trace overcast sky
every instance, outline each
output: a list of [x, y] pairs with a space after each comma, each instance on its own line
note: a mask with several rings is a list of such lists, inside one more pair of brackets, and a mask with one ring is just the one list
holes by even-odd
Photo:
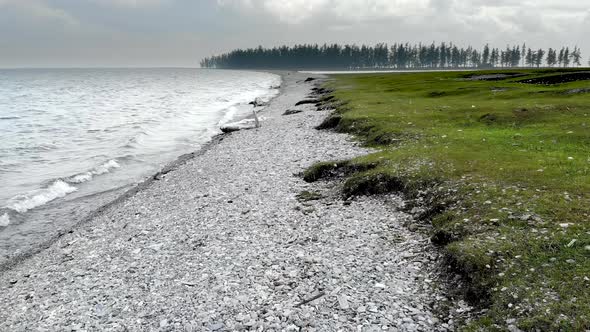
[[449, 41], [461, 45], [483, 46], [486, 42], [498, 47], [525, 42], [533, 48], [560, 47], [564, 45], [581, 47], [586, 64], [590, 54], [590, 0], [0, 0], [0, 67], [173, 66], [196, 67], [202, 57], [240, 47], [271, 46], [284, 44], [338, 42], [343, 43], [366, 43], [406, 41], [413, 42]]

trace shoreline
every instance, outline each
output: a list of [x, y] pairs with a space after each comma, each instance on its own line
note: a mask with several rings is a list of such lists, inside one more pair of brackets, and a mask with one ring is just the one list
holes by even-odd
[[397, 327], [408, 330], [446, 331], [453, 328], [453, 320], [440, 322], [434, 306], [446, 300], [436, 269], [440, 256], [424, 235], [405, 229], [410, 216], [400, 211], [403, 202], [399, 196], [361, 197], [344, 202], [339, 198], [339, 182], [306, 183], [297, 174], [318, 161], [362, 156], [371, 151], [353, 142], [347, 134], [315, 130], [330, 111], [317, 111], [311, 104], [295, 108], [303, 112], [291, 115], [282, 114], [308, 95], [314, 85], [302, 82], [309, 75], [291, 74], [283, 83], [280, 93], [262, 113], [268, 117], [261, 128], [236, 132], [211, 142], [197, 152], [186, 155], [100, 210], [37, 254], [1, 273], [0, 329], [18, 330], [25, 327], [54, 330], [67, 328], [113, 330], [196, 330], [287, 329], [334, 330], [363, 326], [368, 328]]
[[[0, 261], [0, 274], [13, 268], [31, 257], [48, 248], [66, 234], [88, 223], [106, 210], [122, 202], [150, 186], [153, 181], [157, 181], [159, 176], [170, 172], [179, 167], [191, 159], [203, 154], [213, 146], [220, 143], [226, 137], [228, 133], [218, 133], [205, 142], [197, 150], [179, 155], [154, 173], [149, 175], [145, 175], [139, 182], [129, 184], [103, 192], [96, 193], [92, 195], [99, 195], [114, 191], [123, 190], [112, 199], [107, 199], [105, 203], [100, 204], [86, 213], [68, 226], [56, 232], [51, 236], [41, 242], [33, 244], [24, 251], [14, 254]], [[277, 94], [269, 100], [268, 104], [283, 93], [283, 76], [291, 72], [286, 71], [260, 71], [266, 73], [270, 73], [281, 77], [281, 85]], [[253, 118], [252, 114], [244, 115], [234, 118], [232, 122]], [[265, 107], [260, 111], [264, 111]]]
[[5, 272], [10, 270], [16, 267], [20, 264], [50, 247], [65, 235], [82, 226], [87, 224], [102, 213], [126, 200], [149, 187], [154, 181], [158, 181], [158, 177], [171, 171], [181, 166], [190, 160], [204, 153], [213, 146], [220, 143], [226, 134], [222, 133], [214, 136], [200, 148], [196, 151], [180, 155], [161, 169], [152, 175], [146, 176], [145, 179], [127, 189], [113, 199], [91, 211], [81, 219], [75, 222], [70, 226], [61, 230], [55, 235], [46, 240], [41, 243], [33, 245], [25, 252], [16, 254], [0, 264], [0, 276]]

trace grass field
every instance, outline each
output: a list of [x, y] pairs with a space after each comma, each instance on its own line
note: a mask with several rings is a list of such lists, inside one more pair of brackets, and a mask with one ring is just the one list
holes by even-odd
[[433, 241], [442, 246], [457, 269], [464, 274], [468, 283], [467, 297], [488, 311], [466, 326], [466, 330], [503, 330], [512, 324], [523, 330], [543, 330], [584, 331], [590, 327], [590, 73], [567, 70], [512, 70], [481, 72], [445, 72], [351, 75], [335, 75], [326, 87], [333, 89], [337, 110], [325, 127], [353, 133], [368, 145], [379, 147], [379, 152], [353, 160], [318, 164], [307, 171], [306, 178], [312, 180], [334, 173], [346, 174], [344, 195], [373, 194], [392, 191], [402, 191], [412, 205], [424, 207], [417, 219], [433, 224]]

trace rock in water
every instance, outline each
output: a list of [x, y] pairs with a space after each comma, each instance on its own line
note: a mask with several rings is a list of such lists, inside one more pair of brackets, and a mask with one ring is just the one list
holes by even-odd
[[[256, 128], [257, 127], [257, 123], [256, 119], [245, 119], [240, 121], [226, 124], [220, 127], [220, 130], [225, 133], [235, 132], [236, 131]], [[258, 122], [265, 120], [262, 117], [258, 117]]]
[[269, 104], [268, 102], [263, 100], [260, 98], [256, 98], [255, 100], [249, 103], [249, 104], [255, 106], [253, 107], [258, 107], [267, 106]]

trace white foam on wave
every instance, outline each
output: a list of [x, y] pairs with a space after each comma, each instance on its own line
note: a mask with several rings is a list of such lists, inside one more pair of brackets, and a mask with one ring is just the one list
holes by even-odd
[[22, 213], [45, 204], [58, 198], [61, 198], [77, 190], [77, 188], [61, 180], [57, 180], [50, 185], [49, 187], [33, 191], [27, 194], [17, 196], [12, 199], [6, 207], [15, 211]]
[[[156, 154], [177, 149], [183, 153], [188, 145], [200, 144], [219, 132], [219, 126], [251, 116], [253, 107], [247, 104], [257, 99], [266, 103], [279, 93], [277, 87], [281, 85], [281, 77], [273, 74], [239, 72], [226, 74], [222, 72], [213, 72], [210, 76], [205, 75], [183, 81], [163, 81], [162, 85], [154, 85], [157, 90], [145, 86], [145, 93], [149, 93], [149, 99], [142, 95], [144, 90], [121, 86], [134, 93], [140, 91], [134, 98], [110, 99], [111, 104], [88, 107], [92, 114], [83, 124], [92, 129], [91, 133], [77, 136], [77, 132], [57, 130], [55, 136], [39, 135], [37, 142], [56, 142], [38, 144], [51, 163], [64, 154], [63, 148], [69, 146], [71, 138], [75, 138], [75, 149], [81, 153], [65, 161], [64, 170], [68, 170], [65, 178], [59, 168], [46, 172], [47, 176], [31, 177], [24, 183], [15, 183], [12, 189], [21, 194], [10, 198], [3, 196], [0, 206], [21, 213], [41, 206], [78, 190], [94, 190], [91, 183], [103, 174], [114, 173], [116, 169], [127, 163], [124, 159], [111, 160], [94, 168], [77, 168], [76, 160], [86, 160], [100, 156], [114, 157], [123, 154], [155, 156], [156, 162], [161, 162]], [[69, 121], [77, 121], [77, 118], [59, 117], [60, 122], [43, 124], [50, 134], [56, 128], [69, 128]], [[4, 216], [2, 210], [0, 222], [16, 222], [11, 210]], [[32, 169], [31, 174], [41, 174], [34, 164], [24, 164], [23, 174], [27, 174], [26, 170]], [[159, 93], [172, 85], [179, 95]], [[33, 137], [31, 133], [23, 131], [14, 140]], [[91, 94], [95, 84], [81, 88]], [[29, 108], [42, 109], [40, 105], [20, 105]], [[59, 100], [60, 105], [76, 101], [67, 99]], [[129, 136], [133, 137], [126, 146], [120, 146]], [[36, 151], [19, 152], [27, 155]], [[195, 133], [202, 134], [196, 140]], [[105, 97], [98, 94], [101, 102]], [[80, 173], [70, 171], [76, 168]], [[21, 184], [25, 189], [19, 192]], [[29, 115], [22, 120], [29, 120]], [[120, 110], [114, 113], [110, 110]], [[30, 119], [36, 119], [33, 114]]]
[[236, 114], [238, 110], [235, 106], [230, 106], [227, 111], [221, 120], [219, 121], [218, 126], [221, 126], [226, 124], [232, 121]]
[[68, 182], [73, 183], [82, 183], [90, 181], [94, 176], [109, 173], [113, 169], [122, 167], [114, 160], [109, 160], [109, 161], [87, 172], [79, 174], [67, 179]]
[[282, 78], [277, 75], [272, 75], [266, 80], [262, 82], [258, 82], [248, 86], [233, 94], [231, 101], [234, 104], [242, 104], [251, 102], [257, 100], [260, 102], [268, 102], [280, 93], [280, 89], [279, 88], [282, 83]]
[[234, 104], [231, 106], [227, 107], [222, 119], [218, 123], [218, 127], [229, 124], [236, 119], [250, 114], [252, 107], [242, 107], [246, 104], [255, 101], [260, 104], [268, 103], [280, 93], [280, 89], [279, 88], [282, 83], [282, 78], [277, 75], [272, 75], [269, 79], [263, 82], [253, 84], [257, 88], [244, 91], [234, 96], [230, 99], [224, 99]]
[[[19, 195], [12, 198], [5, 207], [19, 213], [23, 213], [48, 203], [56, 199], [64, 197], [69, 194], [79, 189], [70, 184], [77, 183], [82, 183], [90, 181], [95, 176], [105, 174], [111, 172], [111, 170], [122, 167], [114, 160], [110, 160], [102, 164], [87, 172], [79, 174], [63, 180], [57, 180], [51, 183], [48, 187], [32, 191], [26, 194]], [[8, 214], [4, 214], [0, 219], [0, 226], [6, 226], [10, 221]]]
[[5, 227], [9, 225], [10, 223], [10, 219], [7, 213], [6, 213], [0, 217], [0, 227]]
[[90, 172], [85, 173], [76, 175], [68, 180], [69, 182], [76, 183], [81, 183], [90, 181], [93, 177], [92, 173]]

